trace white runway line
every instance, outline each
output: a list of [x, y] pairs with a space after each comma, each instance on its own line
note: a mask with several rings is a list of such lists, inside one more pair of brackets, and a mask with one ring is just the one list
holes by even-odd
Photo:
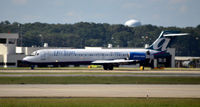
[[51, 69], [37, 70], [39, 69], [32, 70], [26, 69], [18, 70], [20, 69], [16, 70], [18, 69], [14, 70], [2, 70], [1, 68], [0, 72], [8, 72], [12, 73], [12, 72], [16, 73], [21, 72], [28, 72], [30, 73], [41, 72], [62, 73], [69, 73], [84, 72], [82, 73], [87, 72], [94, 72], [99, 73], [97, 72], [103, 73], [101, 72], [112, 73], [200, 73], [200, 70], [177, 70], [179, 69], [175, 70], [143, 70], [145, 71], [137, 70], [132, 69], [134, 70], [111, 70], [109, 71], [101, 69], [86, 69], [80, 70], [82, 69], [78, 70], [80, 69], [73, 70], [75, 69]]
[[88, 85], [61, 85], [43, 84], [45, 85], [40, 84], [34, 85], [31, 84], [27, 85], [0, 85], [0, 97], [146, 97], [147, 95], [150, 97], [167, 97], [188, 98], [200, 98], [200, 85], [131, 85], [127, 84], [105, 85], [101, 84], [97, 85], [96, 84]]

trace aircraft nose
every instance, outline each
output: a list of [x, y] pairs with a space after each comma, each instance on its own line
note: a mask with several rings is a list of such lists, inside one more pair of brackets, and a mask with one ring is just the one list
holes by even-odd
[[31, 59], [27, 56], [28, 57], [25, 57], [21, 60], [24, 62], [29, 62], [30, 60]]
[[21, 60], [23, 61], [27, 61], [27, 57], [25, 57]]

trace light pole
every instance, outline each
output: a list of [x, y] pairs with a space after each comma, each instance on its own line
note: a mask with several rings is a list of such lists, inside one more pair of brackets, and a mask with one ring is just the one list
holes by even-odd
[[19, 42], [20, 42], [19, 46], [22, 47], [22, 26], [19, 22], [18, 26], [19, 30], [18, 32], [19, 36]]
[[43, 46], [43, 38], [42, 34], [39, 34], [39, 35], [41, 39], [41, 46]]

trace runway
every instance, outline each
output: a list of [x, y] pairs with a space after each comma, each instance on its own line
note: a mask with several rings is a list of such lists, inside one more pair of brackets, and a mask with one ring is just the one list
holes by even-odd
[[44, 76], [49, 77], [69, 77], [84, 76], [88, 76], [103, 77], [107, 77], [111, 76], [120, 77], [128, 76], [133, 77], [200, 77], [200, 71], [156, 71], [158, 70], [150, 71], [114, 71], [96, 70], [2, 70], [1, 69], [0, 74], [1, 72], [0, 77], [40, 77]]
[[45, 77], [43, 76], [48, 77], [82, 77], [86, 76], [91, 77], [200, 77], [200, 74], [94, 74], [96, 75], [92, 74], [0, 74], [0, 77]]
[[27, 69], [0, 69], [0, 72], [16, 72], [14, 73], [23, 72], [49, 72], [53, 73], [51, 72], [58, 73], [63, 73], [68, 72], [66, 73], [75, 72], [94, 72], [98, 73], [99, 72], [114, 73], [200, 73], [200, 69], [192, 70], [188, 69], [187, 71], [187, 69], [183, 70], [175, 69], [177, 70], [136, 70], [132, 69], [134, 70], [129, 69], [117, 70], [111, 70], [95, 69], [37, 69], [33, 70]]
[[0, 85], [0, 97], [164, 97], [185, 98], [200, 98], [200, 85], [133, 85], [127, 84], [121, 85], [123, 84], [109, 85], [105, 85], [101, 84], [99, 85], [95, 84], [89, 85], [56, 85], [52, 84], [48, 85], [48, 84], [43, 85], [39, 84], [35, 85], [30, 84], [28, 85]]

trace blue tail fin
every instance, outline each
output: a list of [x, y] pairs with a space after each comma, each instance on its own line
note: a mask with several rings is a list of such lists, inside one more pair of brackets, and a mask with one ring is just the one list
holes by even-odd
[[182, 33], [175, 31], [162, 31], [160, 35], [156, 40], [157, 41], [154, 41], [152, 45], [151, 45], [146, 49], [149, 49], [161, 51], [166, 51], [167, 49], [170, 45], [172, 41], [176, 36], [189, 35], [186, 33]]

